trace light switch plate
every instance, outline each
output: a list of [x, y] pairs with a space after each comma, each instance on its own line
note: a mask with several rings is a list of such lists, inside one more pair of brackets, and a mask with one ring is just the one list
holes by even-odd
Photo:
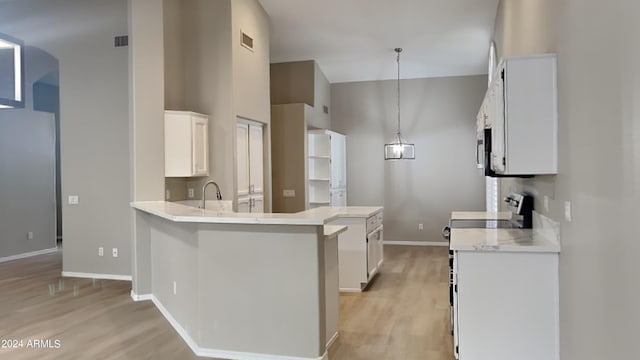
[[571, 222], [572, 221], [572, 217], [571, 202], [569, 201], [565, 201], [564, 205], [565, 219], [567, 222]]
[[283, 197], [288, 197], [290, 198], [295, 197], [295, 190], [291, 189], [284, 189], [283, 192]]
[[194, 196], [194, 189], [192, 188], [188, 188], [188, 196], [189, 198], [193, 198]]
[[71, 205], [75, 205], [79, 204], [79, 196], [77, 195], [72, 195], [68, 196], [68, 204]]
[[165, 198], [166, 200], [170, 200], [170, 191], [171, 190], [167, 189], [165, 191]]

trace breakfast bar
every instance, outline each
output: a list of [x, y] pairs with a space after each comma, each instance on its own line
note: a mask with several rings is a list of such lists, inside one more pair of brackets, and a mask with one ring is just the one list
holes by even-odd
[[164, 201], [132, 202], [137, 222], [132, 297], [136, 300], [152, 300], [157, 307], [197, 355], [228, 359], [327, 359], [327, 345], [337, 338], [338, 292], [337, 266], [338, 262], [337, 234], [347, 229], [343, 226], [324, 226], [344, 214], [365, 216], [381, 208], [319, 208], [293, 214], [247, 213], [202, 209]]

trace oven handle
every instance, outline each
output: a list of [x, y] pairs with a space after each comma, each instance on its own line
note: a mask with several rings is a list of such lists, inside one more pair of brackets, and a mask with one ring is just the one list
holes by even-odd
[[442, 235], [444, 239], [449, 240], [450, 240], [450, 236], [451, 230], [450, 226], [445, 226], [442, 230]]

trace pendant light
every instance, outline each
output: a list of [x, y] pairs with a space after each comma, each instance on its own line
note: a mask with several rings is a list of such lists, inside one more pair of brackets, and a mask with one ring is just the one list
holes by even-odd
[[403, 49], [401, 48], [396, 48], [394, 49], [397, 54], [397, 100], [398, 102], [397, 107], [397, 131], [390, 143], [385, 144], [384, 148], [385, 160], [415, 159], [415, 145], [409, 143], [401, 136], [400, 117], [400, 54]]

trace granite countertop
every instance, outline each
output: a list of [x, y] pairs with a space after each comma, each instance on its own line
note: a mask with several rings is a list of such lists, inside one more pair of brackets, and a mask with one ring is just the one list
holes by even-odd
[[278, 213], [239, 213], [208, 209], [201, 209], [172, 202], [162, 201], [143, 201], [141, 202], [132, 202], [131, 206], [136, 209], [176, 222], [243, 224], [269, 224], [292, 225], [321, 225], [340, 217], [367, 217], [382, 211], [383, 207], [320, 207], [292, 214]]
[[558, 241], [540, 231], [531, 229], [489, 229], [475, 228], [455, 229], [451, 229], [450, 244], [450, 249], [460, 251], [501, 252], [547, 252], [556, 253], [560, 252], [560, 245]]

